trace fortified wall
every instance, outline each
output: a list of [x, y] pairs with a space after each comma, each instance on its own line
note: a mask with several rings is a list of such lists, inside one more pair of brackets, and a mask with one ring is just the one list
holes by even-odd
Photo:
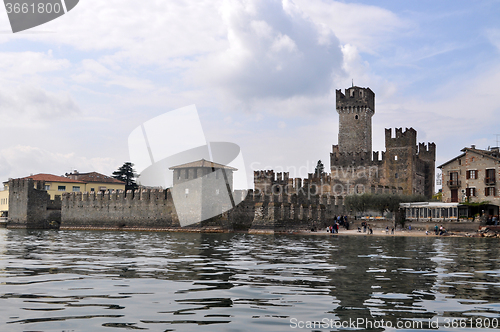
[[138, 228], [163, 228], [180, 227], [176, 215], [171, 196], [168, 190], [137, 190], [134, 192], [130, 190], [126, 192], [121, 191], [107, 192], [82, 193], [78, 192], [74, 193], [65, 193], [62, 198], [61, 225], [61, 229], [74, 228], [123, 228], [127, 227]]
[[[319, 192], [314, 186], [314, 182], [327, 180], [329, 178], [315, 179], [311, 177], [295, 183], [289, 192], [282, 187], [275, 186], [276, 193], [257, 191], [233, 191], [234, 201], [242, 201], [236, 207], [222, 214], [196, 224], [181, 228], [170, 190], [146, 190], [84, 193], [78, 192], [64, 193], [61, 200], [57, 195], [55, 200], [51, 202], [49, 194], [45, 191], [43, 182], [21, 179], [11, 180], [9, 184], [9, 199], [10, 203], [8, 228], [27, 228], [42, 229], [49, 228], [72, 229], [130, 229], [216, 231], [220, 232], [233, 231], [266, 232], [286, 232], [328, 226], [336, 214], [345, 213], [341, 198]], [[282, 174], [278, 177], [272, 172], [261, 172], [268, 176], [256, 178], [263, 182], [285, 184], [288, 174]]]
[[331, 170], [331, 185], [333, 194], [342, 192], [343, 195], [367, 193], [396, 193], [409, 195], [418, 194], [432, 197], [434, 188], [434, 170], [436, 147], [434, 143], [417, 143], [417, 131], [412, 128], [395, 128], [394, 137], [392, 129], [385, 129], [385, 141], [386, 151], [364, 152], [342, 152], [338, 145], [333, 145], [330, 156]]
[[[335, 200], [328, 194], [322, 195], [311, 193], [301, 192], [288, 194], [284, 192], [273, 194], [257, 193], [257, 191], [235, 191], [233, 195], [242, 197], [234, 198], [239, 201], [244, 197], [241, 203], [231, 210], [216, 217], [182, 228], [182, 230], [221, 231], [280, 232], [311, 228], [319, 225], [326, 226], [335, 213], [343, 212], [343, 206], [335, 206]], [[181, 229], [169, 190], [139, 190], [135, 191], [106, 193], [64, 193], [62, 201], [62, 216], [61, 229], [163, 229], [170, 230]]]
[[13, 179], [9, 181], [9, 207], [8, 222], [7, 226], [11, 228], [32, 228], [41, 229], [58, 228], [61, 221], [61, 201], [60, 197], [56, 196], [55, 200], [50, 200], [50, 196], [44, 189], [45, 183], [42, 181], [35, 181], [31, 179]]

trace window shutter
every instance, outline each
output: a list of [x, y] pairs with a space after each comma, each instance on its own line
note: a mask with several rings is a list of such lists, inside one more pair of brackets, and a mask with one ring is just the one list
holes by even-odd
[[485, 188], [485, 196], [489, 196], [490, 192], [490, 188]]
[[466, 172], [466, 179], [470, 179], [470, 172], [468, 169]]

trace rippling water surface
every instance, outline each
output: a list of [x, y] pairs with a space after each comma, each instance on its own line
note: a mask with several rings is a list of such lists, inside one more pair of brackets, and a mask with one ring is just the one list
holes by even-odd
[[117, 330], [182, 331], [250, 331], [343, 330], [339, 324], [357, 321], [356, 329], [390, 330], [401, 324], [414, 330], [437, 329], [464, 331], [489, 325], [491, 330], [500, 325], [500, 265], [499, 244], [498, 239], [381, 237], [371, 236], [315, 236], [130, 232], [80, 231], [33, 231], [0, 229], [0, 331], [106, 331]]

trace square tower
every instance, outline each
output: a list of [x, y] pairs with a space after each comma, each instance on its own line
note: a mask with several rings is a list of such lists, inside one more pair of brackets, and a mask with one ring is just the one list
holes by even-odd
[[339, 115], [339, 124], [338, 145], [340, 153], [372, 153], [372, 117], [375, 111], [374, 104], [375, 94], [371, 89], [353, 86], [345, 90], [345, 95], [340, 90], [336, 90], [336, 108]]

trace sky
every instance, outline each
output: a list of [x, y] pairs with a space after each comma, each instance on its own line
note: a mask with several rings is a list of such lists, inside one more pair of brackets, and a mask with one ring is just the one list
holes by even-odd
[[376, 94], [373, 122], [373, 151], [384, 150], [384, 128], [415, 128], [420, 142], [435, 142], [437, 146], [437, 166], [458, 155], [461, 149], [473, 144], [482, 149], [497, 145], [500, 132], [500, 1], [400, 1], [260, 0], [204, 1], [152, 0], [81, 0], [74, 9], [53, 21], [19, 33], [12, 33], [6, 11], [0, 7], [0, 176], [2, 180], [40, 173], [62, 174], [75, 170], [82, 172], [95, 171], [109, 175], [129, 159], [128, 136], [140, 125], [167, 112], [196, 104], [206, 140], [212, 142], [231, 142], [239, 145], [248, 171], [266, 169], [290, 172], [290, 177], [307, 177], [320, 159], [329, 169], [329, 154], [338, 137], [338, 115], [335, 109], [335, 90], [355, 86], [368, 87]]

